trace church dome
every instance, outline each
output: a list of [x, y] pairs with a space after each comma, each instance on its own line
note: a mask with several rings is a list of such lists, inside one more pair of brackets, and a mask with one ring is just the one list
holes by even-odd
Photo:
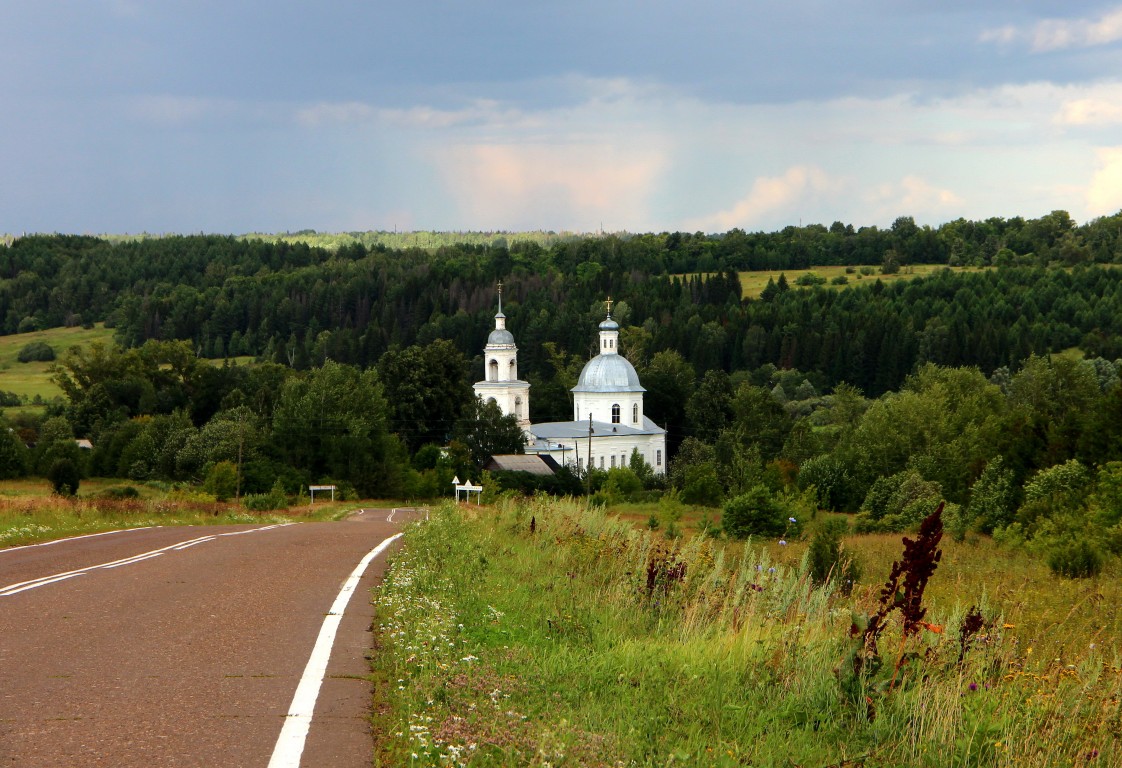
[[625, 358], [617, 354], [600, 354], [593, 358], [584, 366], [573, 392], [641, 392], [645, 391], [640, 384], [639, 378], [632, 364]]
[[609, 317], [599, 324], [599, 331], [619, 331], [619, 326], [617, 322], [609, 316]]
[[487, 342], [488, 346], [495, 345], [515, 345], [515, 340], [513, 335], [510, 331], [503, 329], [496, 329], [490, 332]]

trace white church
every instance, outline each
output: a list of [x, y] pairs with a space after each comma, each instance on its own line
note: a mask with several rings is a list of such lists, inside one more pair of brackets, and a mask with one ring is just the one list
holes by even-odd
[[500, 284], [498, 312], [495, 316], [495, 328], [490, 334], [484, 350], [485, 380], [474, 384], [476, 396], [496, 403], [504, 414], [514, 414], [526, 435], [526, 454], [549, 455], [560, 464], [605, 469], [628, 466], [635, 449], [660, 476], [666, 472], [666, 432], [645, 415], [643, 409], [643, 389], [633, 365], [618, 352], [619, 326], [612, 318], [610, 299], [606, 319], [599, 324], [599, 353], [585, 365], [574, 388], [574, 421], [532, 424], [530, 420], [529, 397], [530, 384], [518, 378], [517, 347], [502, 310]]

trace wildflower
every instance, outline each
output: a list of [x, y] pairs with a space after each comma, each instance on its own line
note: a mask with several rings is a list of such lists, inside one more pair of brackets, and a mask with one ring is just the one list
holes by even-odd
[[781, 540], [777, 543], [782, 546], [783, 546], [787, 545], [787, 541], [785, 540]]
[[776, 572], [776, 568], [774, 567], [769, 567], [768, 572], [769, 573], [774, 573]]
[[968, 689], [973, 692], [974, 691], [976, 691], [978, 687], [976, 683], [972, 682], [968, 685]]
[[796, 523], [797, 521], [795, 517], [789, 517], [788, 520], [792, 523]]

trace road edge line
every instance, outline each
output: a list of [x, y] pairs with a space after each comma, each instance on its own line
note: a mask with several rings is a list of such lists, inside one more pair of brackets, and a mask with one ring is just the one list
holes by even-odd
[[300, 762], [311, 723], [319, 691], [325, 676], [336, 634], [346, 608], [369, 564], [403, 535], [399, 533], [384, 540], [363, 558], [345, 582], [324, 620], [308, 661], [293, 698], [267, 768], [299, 768]]

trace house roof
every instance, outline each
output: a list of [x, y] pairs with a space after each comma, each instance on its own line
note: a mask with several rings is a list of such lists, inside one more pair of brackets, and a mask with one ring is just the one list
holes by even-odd
[[550, 457], [545, 457], [537, 455], [526, 455], [515, 454], [511, 455], [494, 455], [484, 468], [489, 471], [520, 471], [543, 476], [553, 475], [558, 467], [557, 463]]
[[[538, 440], [586, 438], [589, 436], [589, 421], [580, 421], [535, 423], [530, 426], [529, 430]], [[649, 418], [644, 416], [642, 427], [638, 428], [622, 424], [613, 424], [596, 420], [592, 424], [594, 437], [626, 436], [660, 434], [664, 435], [665, 431]]]

